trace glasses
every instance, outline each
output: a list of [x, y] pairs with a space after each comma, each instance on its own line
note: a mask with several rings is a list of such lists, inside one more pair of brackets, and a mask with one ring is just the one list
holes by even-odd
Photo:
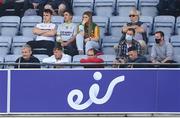
[[129, 15], [129, 17], [134, 17], [138, 15], [136, 15]]
[[88, 54], [88, 56], [95, 56], [92, 54]]

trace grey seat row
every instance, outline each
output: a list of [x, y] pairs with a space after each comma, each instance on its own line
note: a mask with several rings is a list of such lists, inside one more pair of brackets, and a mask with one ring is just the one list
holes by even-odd
[[109, 17], [115, 15], [123, 16], [127, 16], [128, 15], [127, 13], [134, 7], [135, 7], [141, 11], [142, 15], [146, 15], [155, 16], [157, 15], [157, 10], [156, 5], [158, 4], [159, 0], [73, 0], [73, 10], [76, 16], [77, 15], [82, 15], [83, 12], [87, 10], [93, 11], [95, 15], [102, 16], [107, 16]]
[[[40, 16], [25, 16], [21, 18], [17, 16], [2, 16], [4, 17], [0, 17], [0, 35], [7, 36], [23, 35], [24, 36], [34, 36], [32, 33], [32, 29], [36, 24], [41, 22], [42, 21], [42, 17]], [[159, 30], [163, 31], [167, 36], [173, 35], [176, 34], [180, 34], [180, 17], [175, 18], [174, 16], [158, 16], [154, 17], [150, 16], [141, 16], [140, 19], [143, 22], [147, 24], [147, 31], [148, 35], [150, 35], [156, 31]], [[109, 35], [121, 37], [121, 31], [120, 33], [122, 26], [128, 22], [129, 22], [129, 17], [113, 16], [109, 18], [110, 17], [100, 16], [93, 16], [93, 20], [100, 26], [101, 39], [102, 38], [106, 35], [109, 34]], [[53, 16], [52, 18], [52, 22], [58, 24], [64, 23], [62, 22], [64, 21], [63, 17], [59, 16]], [[73, 22], [77, 24], [79, 24], [81, 21], [81, 16], [74, 16], [73, 18]]]
[[[13, 54], [13, 55], [0, 56], [0, 61], [1, 65], [0, 63], [0, 68], [15, 68], [11, 65], [8, 65], [8, 63], [11, 64], [15, 63], [16, 59], [20, 57], [22, 55], [17, 54]], [[103, 59], [105, 64], [108, 63], [112, 63], [115, 59], [115, 55], [99, 55], [98, 57]], [[80, 63], [80, 59], [88, 57], [85, 55], [74, 55], [76, 56], [72, 57], [72, 62], [70, 63]], [[42, 64], [42, 60], [47, 57], [49, 56], [46, 55], [35, 55], [33, 56], [37, 57], [40, 61]], [[77, 68], [77, 66], [73, 66], [73, 68]], [[81, 66], [81, 67], [79, 65], [78, 68], [80, 67], [81, 68], [84, 66]], [[3, 63], [6, 63], [6, 65], [3, 65]], [[112, 67], [110, 66], [105, 66], [108, 67]], [[46, 66], [41, 66], [44, 67]]]

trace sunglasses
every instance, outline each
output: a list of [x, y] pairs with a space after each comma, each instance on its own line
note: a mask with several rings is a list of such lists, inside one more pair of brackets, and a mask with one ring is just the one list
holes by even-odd
[[129, 15], [129, 17], [134, 17], [138, 15], [136, 15]]

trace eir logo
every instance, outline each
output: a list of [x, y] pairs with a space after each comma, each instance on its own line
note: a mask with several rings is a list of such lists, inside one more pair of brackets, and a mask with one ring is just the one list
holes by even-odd
[[[83, 94], [81, 90], [75, 89], [71, 91], [70, 92], [68, 95], [67, 100], [70, 107], [76, 110], [83, 110], [89, 107], [92, 103], [99, 104], [103, 104], [105, 103], [110, 99], [113, 92], [114, 87], [119, 83], [124, 81], [125, 80], [125, 76], [119, 76], [117, 77], [111, 81], [108, 87], [106, 94], [101, 98], [97, 98], [99, 92], [99, 88], [100, 88], [98, 84], [96, 84], [96, 83], [91, 86], [89, 90], [89, 97], [90, 97], [85, 103], [81, 103], [83, 99]], [[94, 79], [97, 80], [97, 81], [102, 79], [102, 74], [99, 72], [95, 72], [93, 76]], [[73, 99], [76, 95], [77, 97], [78, 98], [74, 101]]]

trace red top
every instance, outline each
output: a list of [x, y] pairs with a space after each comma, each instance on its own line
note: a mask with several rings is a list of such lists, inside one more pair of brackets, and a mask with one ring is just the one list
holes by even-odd
[[104, 61], [104, 60], [100, 58], [95, 57], [93, 58], [81, 59], [80, 62], [83, 63], [103, 63]]

